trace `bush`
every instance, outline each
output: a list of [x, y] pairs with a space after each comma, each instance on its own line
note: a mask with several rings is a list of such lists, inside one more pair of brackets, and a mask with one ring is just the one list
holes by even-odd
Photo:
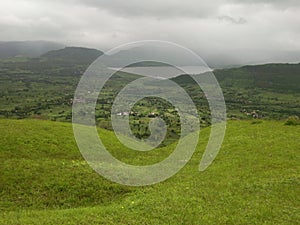
[[288, 117], [288, 118], [284, 124], [287, 125], [294, 125], [292, 126], [300, 125], [300, 120], [298, 116], [292, 116]]

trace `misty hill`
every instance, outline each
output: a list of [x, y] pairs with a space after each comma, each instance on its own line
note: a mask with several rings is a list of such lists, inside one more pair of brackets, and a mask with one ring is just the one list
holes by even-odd
[[[222, 87], [231, 88], [240, 88], [251, 89], [258, 88], [271, 91], [284, 93], [295, 92], [300, 92], [300, 63], [298, 64], [274, 64], [254, 65], [250, 65], [237, 68], [223, 69], [214, 70], [214, 74]], [[181, 75], [174, 79], [179, 83], [186, 84], [193, 83], [193, 80], [187, 75]]]
[[270, 64], [250, 66], [245, 66], [240, 68], [220, 70], [215, 71], [215, 74], [220, 83], [229, 86], [238, 86], [241, 88], [258, 88], [271, 90], [277, 92], [300, 92], [300, 63], [298, 64]]
[[44, 54], [49, 51], [54, 50], [56, 50], [64, 47], [64, 45], [57, 43], [45, 41], [10, 41], [8, 42], [0, 42], [0, 58], [6, 58], [19, 56], [28, 57], [38, 57]]
[[[300, 64], [264, 64], [266, 65], [247, 66], [229, 69], [215, 70], [214, 73], [222, 89], [227, 107], [228, 117], [235, 118], [248, 118], [252, 116], [262, 118], [272, 118], [281, 119], [293, 115], [300, 115]], [[186, 75], [182, 75], [174, 79], [177, 83], [184, 87], [196, 102], [198, 101], [201, 105], [201, 98], [199, 98], [199, 90], [198, 86], [190, 76]]]
[[[75, 47], [67, 47], [67, 48], [51, 51], [44, 54], [39, 58], [13, 58], [0, 60], [0, 117], [17, 118], [34, 117], [38, 116], [47, 119], [66, 121], [70, 121], [71, 115], [71, 100], [79, 80], [81, 76], [90, 64], [103, 53], [100, 50]], [[228, 117], [241, 118], [247, 118], [251, 117], [253, 113], [261, 118], [283, 119], [293, 115], [300, 115], [300, 64], [265, 64], [267, 65], [246, 66], [238, 68], [224, 69], [215, 70], [214, 73], [223, 91], [227, 107]], [[129, 82], [137, 78], [127, 73], [117, 73], [107, 84], [108, 89], [104, 89], [105, 95], [101, 99], [101, 108], [99, 114], [96, 116], [100, 123], [104, 123], [110, 114], [110, 108], [116, 94]], [[199, 88], [189, 76], [182, 75], [174, 79], [174, 80], [185, 89], [198, 106], [205, 120], [209, 121], [208, 109], [205, 97]], [[151, 62], [147, 62], [138, 66], [158, 66], [158, 64]], [[144, 106], [141, 108], [145, 109], [148, 103], [143, 101]]]
[[91, 63], [96, 59], [103, 54], [103, 52], [95, 49], [79, 47], [65, 47], [65, 48], [48, 52], [45, 54], [41, 56], [49, 59], [62, 60], [78, 62], [78, 63], [83, 64]]

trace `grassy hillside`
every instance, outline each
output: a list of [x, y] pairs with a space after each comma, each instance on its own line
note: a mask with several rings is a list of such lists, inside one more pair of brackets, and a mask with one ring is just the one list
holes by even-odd
[[[300, 165], [299, 126], [287, 126], [281, 121], [264, 121], [260, 123], [249, 121], [229, 121], [226, 137], [221, 150], [213, 164], [204, 172], [198, 172], [198, 165], [209, 134], [209, 128], [202, 130], [198, 147], [191, 161], [177, 175], [162, 183], [145, 187], [126, 187], [108, 181], [93, 171], [82, 158], [73, 137], [71, 124], [67, 123], [37, 120], [14, 120], [0, 119], [0, 224], [297, 224], [300, 220]], [[143, 154], [139, 153], [130, 153], [117, 142], [111, 132], [100, 129], [100, 135], [115, 157], [133, 164], [148, 163], [165, 157], [173, 149], [174, 145]]]

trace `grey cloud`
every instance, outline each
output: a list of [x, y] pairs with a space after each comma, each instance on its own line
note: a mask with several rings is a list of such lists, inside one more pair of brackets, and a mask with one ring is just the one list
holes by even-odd
[[[184, 1], [174, 0], [159, 1], [155, 0], [150, 1], [132, 0], [116, 0], [112, 1], [104, 0], [16, 0], [12, 1], [0, 1], [0, 41], [19, 40], [48, 40], [70, 45], [93, 47], [103, 50], [128, 42], [146, 39], [158, 39], [175, 42], [190, 48], [211, 61], [224, 61], [228, 64], [238, 62], [238, 63], [269, 60], [275, 59], [275, 56], [282, 55], [280, 59], [289, 61], [291, 59], [281, 52], [300, 52], [300, 45], [299, 41], [300, 35], [300, 1], [289, 1], [247, 0], [243, 1], [233, 0], [222, 0], [210, 1], [188, 0]], [[293, 60], [300, 54], [293, 53]]]
[[81, 4], [90, 6], [98, 8], [100, 10], [107, 10], [117, 16], [124, 17], [156, 17], [160, 19], [162, 18], [183, 17], [191, 17], [202, 18], [209, 17], [217, 13], [219, 5], [225, 1], [219, 0], [212, 1], [206, 0], [190, 0], [186, 1], [178, 0], [163, 0], [165, 1], [157, 0], [146, 1], [136, 0], [127, 1], [121, 0], [116, 0], [112, 1], [108, 0], [74, 0], [73, 2], [81, 3]]
[[65, 0], [73, 4], [80, 4], [96, 8], [100, 10], [106, 10], [115, 15], [121, 17], [156, 17], [157, 19], [172, 18], [179, 18], [183, 17], [192, 18], [211, 18], [218, 15], [220, 7], [230, 4], [245, 5], [249, 4], [262, 6], [263, 4], [267, 4], [276, 8], [280, 8], [285, 9], [300, 6], [300, 0], [288, 0], [284, 1], [280, 0], [213, 0], [215, 1], [207, 0], [188, 0], [184, 1], [180, 0], [153, 0], [149, 1], [133, 0], [128, 1], [120, 0]]
[[247, 20], [241, 17], [237, 18], [234, 18], [227, 15], [222, 15], [224, 16], [220, 16], [217, 18], [221, 21], [229, 22], [235, 24], [243, 24], [247, 23]]
[[262, 5], [267, 4], [272, 6], [276, 8], [280, 8], [285, 9], [289, 8], [298, 7], [300, 6], [300, 1], [298, 0], [230, 0], [227, 2], [231, 2], [233, 3], [246, 5], [247, 4], [255, 4]]

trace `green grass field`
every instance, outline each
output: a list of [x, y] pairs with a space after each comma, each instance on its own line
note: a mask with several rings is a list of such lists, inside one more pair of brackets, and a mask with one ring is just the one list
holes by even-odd
[[[203, 172], [198, 172], [198, 166], [209, 135], [209, 128], [202, 129], [198, 147], [191, 160], [179, 173], [164, 182], [144, 187], [128, 187], [113, 183], [103, 178], [91, 169], [83, 159], [77, 147], [73, 136], [71, 123], [67, 123], [29, 119], [25, 120], [14, 120], [0, 119], [0, 224], [190, 224], [299, 224], [300, 218], [300, 126], [286, 126], [283, 121], [264, 121], [257, 123], [250, 121], [229, 121], [225, 140], [219, 154], [211, 166]], [[163, 158], [172, 151], [175, 144], [143, 154], [139, 153], [132, 153], [121, 147], [120, 143], [114, 144], [115, 136], [109, 131], [100, 130], [100, 135], [115, 157], [133, 164], [148, 163]]]

